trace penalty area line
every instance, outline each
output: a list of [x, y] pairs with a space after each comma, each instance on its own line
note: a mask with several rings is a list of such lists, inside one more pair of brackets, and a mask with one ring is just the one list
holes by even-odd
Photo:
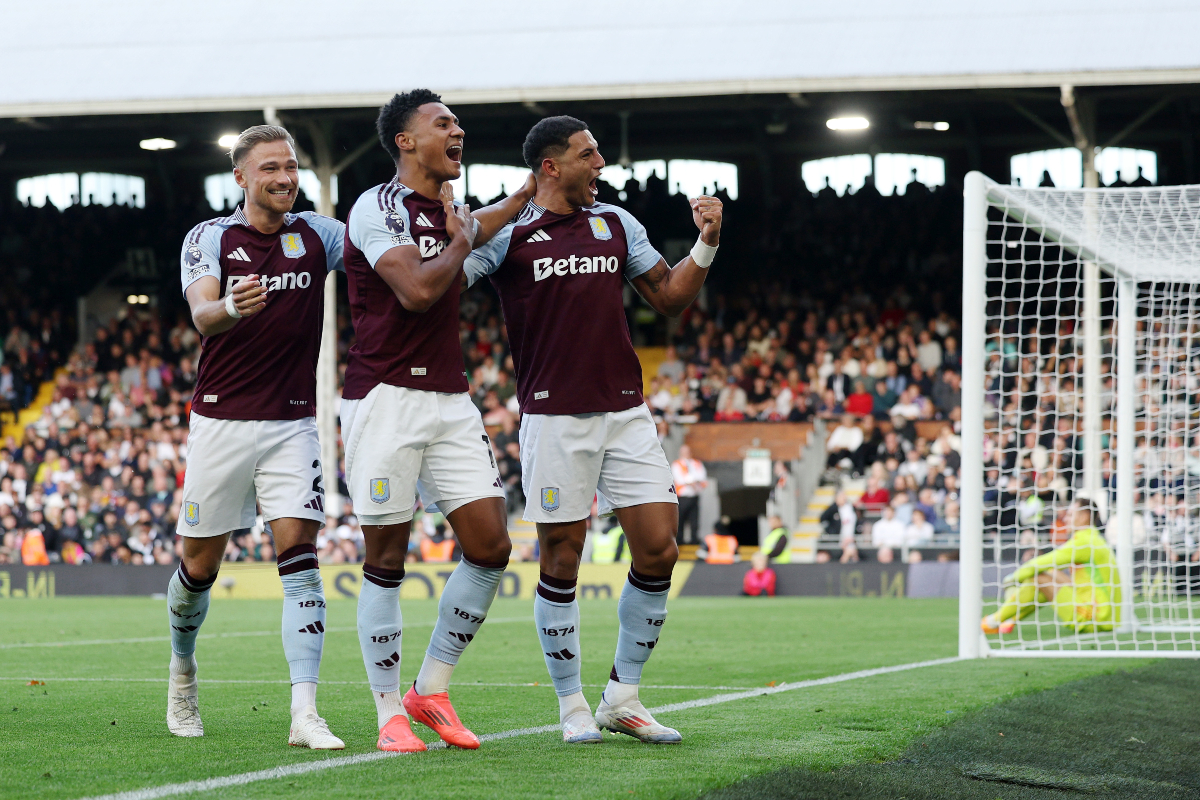
[[[166, 797], [210, 791], [264, 781], [292, 777], [329, 769], [359, 765], [410, 754], [374, 752], [292, 764], [262, 770], [202, 780], [171, 784], [99, 796], [86, 797], [81, 800], [155, 800]], [[653, 714], [667, 713], [727, 703], [739, 700], [770, 695], [957, 662], [959, 657], [945, 658], [863, 670], [820, 678], [724, 694], [656, 707], [648, 710]], [[479, 735], [480, 743], [531, 735], [560, 732], [560, 724], [552, 724]], [[427, 745], [430, 750], [445, 749], [444, 741]]]

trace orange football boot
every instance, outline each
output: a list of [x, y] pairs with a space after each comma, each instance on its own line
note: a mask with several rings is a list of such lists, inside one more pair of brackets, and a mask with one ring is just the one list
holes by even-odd
[[409, 753], [422, 752], [427, 750], [427, 745], [412, 732], [409, 719], [402, 715], [394, 715], [384, 726], [380, 731], [377, 748], [382, 751]]
[[999, 634], [1005, 635], [1011, 633], [1015, 628], [1015, 621], [1010, 619], [1000, 622], [996, 620], [995, 615], [986, 615], [981, 622], [981, 629], [983, 633], [992, 635]]
[[445, 743], [464, 749], [478, 749], [480, 745], [479, 739], [460, 722], [450, 702], [446, 691], [424, 697], [416, 693], [414, 684], [402, 699], [403, 705], [413, 719], [431, 728]]

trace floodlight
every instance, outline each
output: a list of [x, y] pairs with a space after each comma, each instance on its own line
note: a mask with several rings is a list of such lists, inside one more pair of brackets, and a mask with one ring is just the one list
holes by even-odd
[[139, 145], [141, 149], [152, 151], [168, 150], [176, 147], [176, 141], [164, 138], [150, 138], [139, 141]]
[[138, 304], [138, 296], [132, 294], [127, 296], [127, 304]]
[[944, 121], [918, 121], [913, 124], [914, 129], [923, 130], [948, 131], [950, 127], [949, 123]]
[[149, 297], [143, 294], [137, 296], [137, 302], [140, 304], [149, 304]]
[[232, 133], [221, 135], [218, 141], [218, 145], [223, 148], [228, 149], [232, 149], [238, 140], [238, 134]]
[[869, 121], [864, 117], [838, 117], [827, 120], [827, 127], [832, 130], [838, 131], [847, 130], [862, 130], [869, 127]]

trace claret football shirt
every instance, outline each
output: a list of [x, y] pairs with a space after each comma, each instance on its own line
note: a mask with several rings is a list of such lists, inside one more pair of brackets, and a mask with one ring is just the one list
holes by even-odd
[[601, 202], [567, 215], [553, 213], [530, 202], [513, 223], [468, 257], [464, 267], [469, 283], [487, 274], [500, 295], [517, 377], [518, 398], [522, 412], [541, 414], [574, 414], [621, 411], [643, 403], [641, 367], [631, 341], [623, 304], [623, 284], [651, 270], [662, 258], [649, 242], [644, 227], [624, 209]]
[[345, 258], [351, 314], [357, 341], [349, 351], [343, 396], [347, 399], [362, 399], [378, 384], [447, 393], [462, 393], [468, 391], [459, 336], [460, 280], [455, 280], [444, 294], [423, 314], [406, 310], [383, 278], [374, 269], [382, 254], [397, 246], [418, 246], [422, 262], [437, 257], [450, 241], [445, 229], [445, 210], [440, 200], [427, 198], [393, 179], [362, 194], [350, 212], [346, 233]]
[[344, 226], [340, 221], [309, 212], [285, 214], [283, 227], [274, 233], [263, 234], [250, 225], [240, 205], [234, 214], [196, 225], [185, 238], [181, 256], [182, 291], [204, 276], [218, 278], [222, 298], [249, 274], [257, 274], [268, 291], [264, 310], [239, 321], [227, 331], [203, 338], [192, 409], [204, 417], [237, 420], [293, 420], [315, 415], [316, 374], [323, 314], [324, 284], [328, 270], [342, 270]]

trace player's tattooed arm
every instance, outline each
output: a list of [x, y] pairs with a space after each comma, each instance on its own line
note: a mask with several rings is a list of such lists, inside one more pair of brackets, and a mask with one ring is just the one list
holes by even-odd
[[[689, 254], [673, 268], [669, 268], [664, 260], [660, 260], [653, 268], [632, 280], [633, 285], [650, 306], [660, 313], [672, 317], [679, 316], [697, 297], [709, 270], [698, 265]], [[722, 220], [723, 208], [721, 201], [715, 197], [701, 196], [690, 201], [694, 221], [700, 231], [700, 239], [704, 244], [714, 247], [718, 246]]]
[[[198, 279], [187, 288], [186, 293], [195, 326], [202, 335], [211, 336], [229, 330], [239, 321], [229, 315], [225, 298], [220, 296], [220, 281], [215, 277], [210, 275]], [[258, 275], [250, 274], [231, 289], [234, 305], [241, 317], [249, 317], [265, 309], [267, 289], [259, 283]]]
[[417, 246], [407, 245], [390, 248], [376, 262], [375, 269], [388, 285], [406, 310], [422, 314], [433, 306], [462, 274], [463, 263], [471, 251], [476, 232], [469, 205], [454, 206], [452, 190], [444, 185], [441, 194], [446, 216], [446, 226], [449, 242], [439, 255], [424, 262]]
[[502, 200], [472, 213], [474, 218], [480, 224], [474, 242], [474, 247], [478, 248], [490, 240], [498, 231], [519, 214], [524, 207], [536, 194], [536, 181], [531, 171], [521, 189]]

